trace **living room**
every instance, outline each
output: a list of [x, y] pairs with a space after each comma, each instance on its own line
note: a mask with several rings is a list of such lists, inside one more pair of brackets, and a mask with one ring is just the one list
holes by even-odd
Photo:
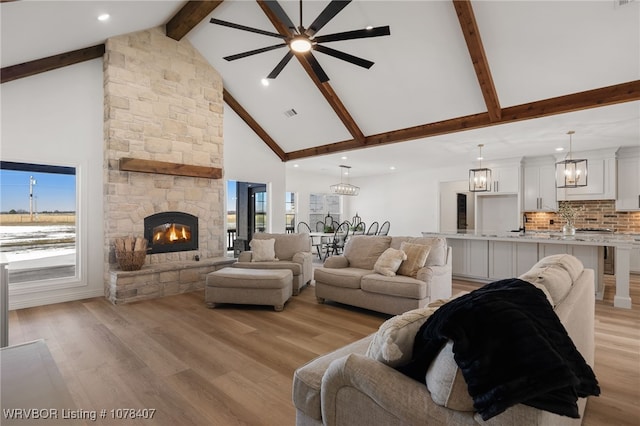
[[[64, 284], [49, 290], [14, 291], [11, 295], [12, 309], [104, 296], [105, 264], [109, 264], [114, 225], [120, 218], [107, 215], [117, 209], [104, 200], [131, 197], [120, 193], [109, 192], [109, 179], [122, 177], [104, 148], [112, 134], [104, 135], [114, 128], [105, 127], [106, 89], [103, 58], [97, 58], [2, 84], [2, 160], [41, 164], [74, 165], [78, 171], [78, 227], [81, 273], [77, 282]], [[223, 251], [224, 219], [224, 180], [267, 183], [270, 196], [270, 232], [284, 232], [285, 192], [296, 192], [303, 201], [312, 193], [324, 193], [340, 179], [338, 166], [342, 160], [353, 164], [352, 183], [361, 187], [361, 196], [344, 200], [342, 212], [346, 218], [358, 213], [370, 220], [391, 220], [393, 235], [417, 235], [440, 230], [440, 212], [437, 206], [441, 182], [466, 180], [469, 170], [477, 164], [475, 149], [479, 139], [496, 137], [491, 134], [474, 138], [465, 135], [466, 142], [452, 154], [453, 161], [434, 166], [428, 152], [417, 151], [418, 142], [423, 146], [435, 145], [433, 157], [463, 135], [431, 140], [427, 138], [405, 143], [424, 166], [390, 172], [386, 164], [384, 173], [364, 173], [366, 159], [360, 167], [355, 152], [338, 152], [323, 158], [329, 170], [304, 172], [305, 162], [301, 159], [296, 169], [293, 161], [283, 162], [228, 104], [220, 103], [214, 113], [219, 120], [218, 146], [225, 139], [218, 153], [207, 152], [206, 159], [184, 156], [169, 160], [178, 163], [202, 163], [224, 169], [224, 178], [218, 183], [209, 183], [217, 203], [212, 210], [217, 215], [212, 220], [221, 231], [206, 242], [215, 241], [209, 253], [216, 255]], [[367, 326], [352, 331], [362, 334], [374, 330], [382, 320], [374, 315], [372, 319], [352, 313], [339, 314], [347, 321], [363, 321]], [[632, 109], [637, 122], [638, 100], [604, 108], [608, 120]], [[597, 122], [597, 109], [590, 109], [576, 116], [578, 122]], [[373, 156], [392, 160], [397, 144], [389, 144]], [[566, 127], [555, 124], [557, 142], [566, 145]], [[195, 308], [192, 294], [176, 301], [188, 309]], [[586, 143], [577, 128], [574, 150]], [[157, 309], [150, 305], [143, 309], [142, 320]], [[31, 333], [18, 330], [13, 336], [34, 337]], [[66, 307], [50, 307], [42, 312], [63, 311]], [[49, 52], [23, 60], [32, 60], [59, 52]], [[485, 155], [489, 156], [492, 142], [486, 142]], [[62, 325], [70, 325], [74, 321], [69, 318], [60, 320]], [[101, 304], [93, 304], [95, 309], [108, 314]], [[338, 87], [340, 79], [339, 72], [331, 81]], [[300, 309], [297, 314], [302, 321], [308, 316]], [[234, 324], [233, 318], [222, 318], [220, 322]], [[217, 86], [220, 102], [223, 96], [221, 86]], [[321, 320], [313, 326], [318, 329], [324, 326]], [[340, 141], [327, 136], [326, 143]], [[3, 45], [9, 42], [3, 31]], [[318, 134], [312, 127], [304, 131]], [[2, 3], [3, 12], [11, 5]], [[322, 339], [331, 339], [331, 333], [327, 333]], [[246, 331], [247, 323], [237, 326]], [[3, 28], [8, 15], [3, 13]], [[67, 309], [76, 310], [78, 302]], [[92, 350], [82, 356], [96, 355]], [[566, 90], [563, 95], [580, 91]], [[191, 316], [191, 328], [197, 322]], [[408, 127], [399, 125], [388, 130]], [[275, 81], [283, 81], [286, 73]], [[67, 337], [58, 340], [61, 346]], [[304, 132], [295, 137], [303, 139]], [[191, 149], [180, 151], [186, 155]], [[168, 156], [155, 159], [168, 160]], [[611, 82], [617, 84], [628, 80]]]

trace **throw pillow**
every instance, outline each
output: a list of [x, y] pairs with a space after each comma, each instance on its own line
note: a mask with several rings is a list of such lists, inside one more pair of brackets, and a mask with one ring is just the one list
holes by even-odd
[[382, 254], [375, 263], [374, 267], [374, 271], [380, 274], [387, 276], [395, 276], [398, 269], [403, 261], [407, 259], [407, 255], [403, 251], [392, 248], [387, 248]]
[[417, 333], [419, 329], [429, 317], [438, 308], [432, 307], [425, 307], [412, 310], [391, 318], [383, 323], [375, 334], [369, 345], [366, 355], [371, 358], [395, 368], [410, 361], [412, 356], [414, 341]]
[[410, 276], [416, 278], [418, 270], [424, 267], [430, 250], [430, 246], [402, 242], [400, 248], [407, 255], [407, 259], [402, 262], [397, 272], [398, 275]]
[[473, 400], [469, 394], [467, 384], [455, 360], [452, 348], [454, 343], [450, 340], [442, 348], [427, 370], [425, 379], [427, 388], [431, 394], [432, 400], [438, 405], [459, 411], [474, 411]]
[[279, 259], [275, 257], [275, 239], [265, 239], [267, 240], [252, 239], [249, 245], [252, 250], [252, 262], [269, 261], [278, 261]]

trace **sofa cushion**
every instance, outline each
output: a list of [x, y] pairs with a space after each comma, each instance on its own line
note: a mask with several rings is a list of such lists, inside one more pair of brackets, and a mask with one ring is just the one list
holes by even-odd
[[279, 259], [275, 257], [275, 239], [271, 238], [272, 239], [265, 239], [261, 240], [257, 239], [252, 239], [249, 245], [250, 245], [252, 252], [252, 262], [271, 261], [278, 261]]
[[363, 291], [380, 294], [412, 299], [421, 300], [427, 298], [427, 284], [412, 277], [398, 275], [394, 277], [390, 277], [374, 273], [362, 277], [360, 285]]
[[359, 289], [361, 286], [361, 281], [362, 277], [372, 273], [372, 270], [368, 270], [356, 268], [337, 268], [339, 269], [319, 267], [314, 269], [314, 279], [318, 282], [333, 286], [347, 288]]
[[443, 347], [429, 367], [426, 374], [426, 384], [433, 401], [437, 404], [454, 410], [463, 411], [474, 411], [473, 400], [469, 394], [467, 384], [454, 358], [452, 349], [453, 343], [450, 339]]
[[281, 260], [292, 260], [294, 255], [299, 252], [311, 252], [311, 240], [309, 234], [305, 233], [294, 233], [290, 234], [278, 233], [255, 233], [252, 240], [262, 240], [275, 239], [275, 257]]
[[424, 307], [408, 311], [400, 315], [395, 316], [384, 322], [373, 336], [366, 353], [367, 356], [392, 367], [396, 367], [408, 362], [411, 359], [415, 337], [419, 329], [429, 317], [437, 308]]
[[436, 237], [392, 237], [391, 247], [399, 249], [402, 241], [414, 244], [418, 244], [427, 245], [431, 247], [429, 254], [425, 263], [425, 266], [441, 266], [446, 264], [447, 250], [446, 238]]
[[364, 269], [373, 270], [376, 261], [390, 245], [391, 237], [387, 236], [378, 236], [356, 235], [349, 238], [344, 249], [344, 256], [348, 259], [350, 267]]
[[582, 273], [583, 265], [580, 260], [571, 255], [565, 254], [559, 254], [546, 257], [542, 259], [537, 263], [528, 271], [518, 278], [538, 286], [542, 286], [546, 289], [552, 300], [552, 305], [555, 306], [563, 300], [569, 292], [574, 280]]
[[293, 276], [298, 276], [302, 274], [302, 264], [290, 261], [284, 261], [272, 262], [267, 261], [263, 262], [237, 262], [231, 265], [236, 268], [255, 269], [275, 270], [280, 269], [288, 269], [292, 271]]
[[391, 248], [387, 248], [378, 259], [374, 265], [374, 271], [380, 274], [387, 276], [395, 276], [398, 269], [403, 262], [407, 260], [407, 255], [404, 251]]
[[427, 257], [430, 251], [430, 246], [410, 243], [405, 241], [403, 241], [400, 246], [400, 250], [406, 253], [407, 259], [403, 261], [398, 269], [398, 274], [415, 278], [419, 269], [423, 268], [425, 265]]

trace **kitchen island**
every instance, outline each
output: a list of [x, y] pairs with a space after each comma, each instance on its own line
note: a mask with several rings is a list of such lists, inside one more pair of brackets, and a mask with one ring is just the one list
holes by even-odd
[[422, 232], [423, 236], [446, 238], [453, 249], [452, 267], [454, 276], [483, 282], [488, 282], [521, 275], [540, 259], [553, 254], [566, 253], [574, 255], [581, 260], [586, 268], [594, 269], [596, 281], [595, 297], [601, 301], [604, 293], [603, 266], [603, 252], [606, 247], [615, 247], [615, 266], [616, 288], [613, 306], [623, 308], [631, 308], [631, 300], [629, 292], [630, 257], [632, 248], [640, 246], [640, 235], [609, 233], [578, 233], [572, 236], [566, 236], [559, 232], [528, 231], [524, 232], [482, 232], [471, 230], [456, 230], [436, 233], [432, 232]]

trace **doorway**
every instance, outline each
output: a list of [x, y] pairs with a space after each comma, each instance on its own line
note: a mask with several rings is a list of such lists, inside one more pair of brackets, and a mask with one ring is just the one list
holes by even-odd
[[[235, 236], [233, 244], [234, 254], [237, 256], [240, 251], [244, 251], [249, 249], [249, 244], [255, 232], [265, 232], [267, 227], [267, 187], [265, 183], [242, 182], [235, 182]], [[227, 187], [232, 188], [232, 184]]]
[[449, 232], [459, 230], [473, 230], [475, 227], [475, 199], [474, 194], [468, 191], [468, 180], [458, 181], [440, 182], [439, 186], [440, 194], [439, 198], [440, 202], [439, 217], [440, 232]]

